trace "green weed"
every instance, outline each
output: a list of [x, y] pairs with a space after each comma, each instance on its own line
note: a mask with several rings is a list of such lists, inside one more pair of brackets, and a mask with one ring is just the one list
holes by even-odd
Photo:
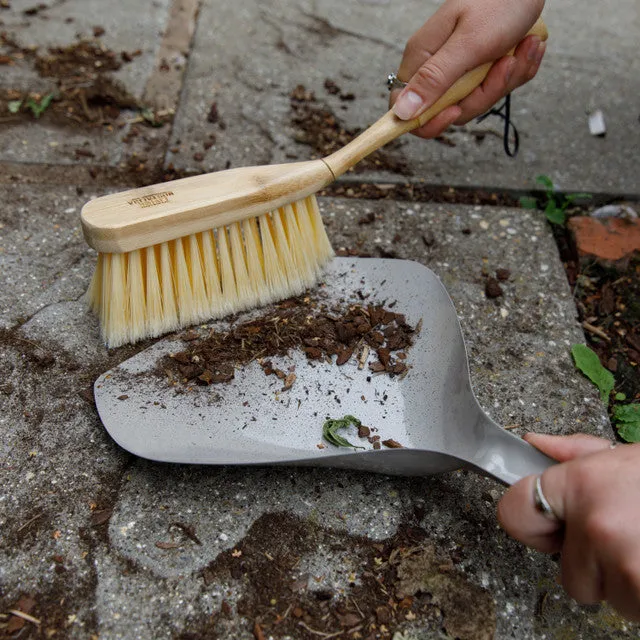
[[[602, 365], [596, 353], [585, 344], [574, 344], [571, 351], [576, 367], [598, 387], [603, 402], [608, 408], [611, 401], [611, 394], [615, 385], [614, 375]], [[620, 404], [615, 403], [626, 400], [625, 394], [617, 392], [614, 396], [614, 405], [610, 413], [613, 424], [621, 438], [628, 442], [640, 442], [640, 403]]]
[[526, 196], [520, 197], [520, 203], [523, 208], [534, 209], [542, 208], [549, 222], [558, 225], [565, 225], [567, 216], [566, 209], [577, 200], [591, 199], [591, 195], [586, 193], [562, 194], [558, 194], [552, 181], [547, 175], [540, 175], [534, 180], [544, 188], [544, 193], [545, 201], [539, 207], [539, 202], [537, 198]]

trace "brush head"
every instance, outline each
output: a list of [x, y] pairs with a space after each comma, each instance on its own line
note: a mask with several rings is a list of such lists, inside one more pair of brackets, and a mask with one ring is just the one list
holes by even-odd
[[303, 199], [251, 218], [247, 218], [126, 252], [101, 252], [90, 288], [87, 294], [89, 304], [99, 317], [102, 335], [108, 347], [115, 347], [150, 337], [154, 337], [197, 323], [217, 318], [300, 294], [318, 281], [323, 267], [334, 255], [324, 227], [315, 197], [311, 195]]

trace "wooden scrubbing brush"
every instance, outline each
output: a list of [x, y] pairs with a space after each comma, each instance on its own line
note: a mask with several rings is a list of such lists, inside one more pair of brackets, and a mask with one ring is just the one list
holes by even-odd
[[[171, 181], [101, 197], [88, 202], [81, 211], [82, 226], [87, 243], [98, 252], [98, 262], [88, 294], [89, 305], [99, 316], [103, 338], [110, 348], [299, 294], [318, 281], [322, 268], [334, 255], [313, 195], [370, 153], [399, 136], [426, 123], [446, 107], [457, 103], [481, 83], [492, 65], [488, 63], [467, 73], [427, 111], [413, 121], [401, 121], [390, 111], [349, 144], [324, 159], [271, 166], [241, 168]], [[547, 39], [546, 26], [539, 20], [529, 33]]]

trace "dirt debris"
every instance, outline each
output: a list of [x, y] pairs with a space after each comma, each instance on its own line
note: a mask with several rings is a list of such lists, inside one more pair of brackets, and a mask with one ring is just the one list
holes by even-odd
[[296, 379], [296, 374], [291, 370], [287, 372], [273, 367], [270, 357], [287, 355], [291, 350], [302, 350], [309, 360], [335, 360], [336, 366], [342, 366], [366, 348], [379, 358], [368, 366], [372, 372], [393, 376], [406, 374], [408, 370], [405, 350], [412, 346], [415, 329], [407, 323], [404, 315], [393, 311], [380, 304], [354, 304], [337, 307], [307, 297], [284, 300], [258, 318], [232, 326], [227, 332], [212, 331], [202, 339], [195, 339], [193, 330], [182, 335], [188, 348], [162, 358], [159, 368], [171, 380], [207, 385], [230, 382], [234, 377], [235, 370], [257, 359], [266, 375], [275, 375], [284, 382], [283, 390], [291, 389]]
[[[0, 34], [0, 58], [4, 64], [12, 64], [21, 60], [28, 61], [41, 78], [54, 81], [56, 87], [35, 91], [21, 91], [7, 88], [0, 93], [0, 115], [6, 122], [38, 119], [42, 118], [61, 126], [106, 126], [123, 125], [120, 116], [124, 110], [141, 110], [142, 106], [112, 74], [141, 54], [141, 50], [116, 52], [105, 46], [98, 38], [84, 39], [63, 47], [51, 47], [44, 53], [33, 47], [22, 47], [8, 34], [4, 32]], [[167, 121], [171, 114], [148, 114], [142, 119], [155, 126]], [[101, 34], [97, 27], [94, 32]]]
[[624, 393], [628, 402], [640, 400], [640, 256], [634, 256], [627, 265], [605, 265], [592, 261], [580, 261], [569, 245], [560, 242], [561, 251], [578, 310], [578, 317], [583, 326], [588, 345], [597, 353], [603, 366], [614, 374], [616, 392]]
[[[290, 94], [291, 122], [295, 130], [294, 138], [298, 143], [310, 146], [318, 157], [324, 157], [343, 147], [358, 135], [363, 129], [348, 129], [339, 120], [329, 107], [318, 102], [313, 91], [309, 91], [302, 85], [298, 85]], [[375, 170], [411, 175], [410, 169], [406, 161], [392, 152], [399, 148], [401, 143], [397, 142], [392, 142], [385, 146], [385, 151], [378, 150], [363, 159], [351, 171], [359, 172]], [[341, 90], [330, 80], [328, 85], [330, 92]]]
[[[242, 596], [233, 603], [224, 602], [220, 611], [191, 627], [205, 637], [224, 637], [226, 620], [234, 614], [246, 620], [248, 628], [274, 638], [292, 637], [308, 640], [329, 636], [375, 640], [391, 640], [395, 633], [410, 630], [415, 623], [422, 629], [446, 629], [449, 634], [462, 640], [482, 640], [495, 631], [495, 606], [489, 593], [472, 583], [456, 568], [454, 559], [429, 540], [425, 531], [407, 524], [401, 525], [396, 536], [380, 542], [331, 530], [311, 520], [304, 520], [287, 513], [267, 513], [256, 520], [243, 540], [234, 547], [220, 554], [202, 573], [205, 588], [231, 581], [242, 586]], [[306, 557], [315, 555], [322, 548], [346, 554], [352, 561], [354, 569], [345, 588], [337, 587], [320, 575], [310, 574], [300, 567]], [[474, 615], [468, 616], [469, 608], [474, 609]]]

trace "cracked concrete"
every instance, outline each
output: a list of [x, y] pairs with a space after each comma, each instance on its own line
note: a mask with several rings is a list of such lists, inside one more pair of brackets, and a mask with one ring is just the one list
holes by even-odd
[[[130, 455], [111, 440], [96, 414], [91, 387], [98, 376], [153, 342], [108, 351], [100, 342], [97, 321], [82, 304], [96, 257], [82, 239], [78, 213], [86, 200], [140, 177], [135, 171], [112, 183], [110, 170], [138, 152], [152, 169], [200, 170], [304, 159], [310, 149], [293, 141], [288, 92], [302, 82], [350, 128], [365, 126], [386, 109], [384, 78], [397, 64], [407, 35], [437, 4], [409, 0], [402, 11], [386, 0], [318, 3], [304, 0], [228, 5], [217, 0], [154, 2], [143, 15], [123, 3], [56, 1], [27, 19], [22, 12], [33, 5], [25, 0], [11, 0], [11, 10], [0, 10], [2, 29], [14, 33], [22, 44], [64, 44], [102, 24], [105, 42], [115, 50], [141, 48], [144, 54], [123, 70], [122, 81], [135, 96], [153, 95], [178, 111], [172, 127], [145, 128], [129, 150], [122, 151], [121, 132], [64, 130], [34, 122], [0, 128], [0, 457], [4, 483], [0, 498], [0, 614], [14, 607], [21, 594], [31, 594], [40, 627], [25, 625], [23, 637], [135, 639], [256, 638], [253, 614], [257, 575], [268, 563], [245, 573], [232, 571], [238, 551], [264, 562], [283, 544], [299, 555], [298, 563], [284, 566], [282, 580], [297, 580], [313, 598], [363, 596], [369, 565], [385, 545], [409, 544], [414, 535], [448, 559], [466, 594], [474, 590], [490, 600], [490, 631], [496, 639], [633, 638], [639, 632], [606, 607], [580, 608], [555, 584], [556, 560], [522, 547], [499, 530], [494, 512], [502, 487], [464, 471], [426, 478], [406, 478], [319, 469], [216, 468], [152, 463]], [[574, 370], [568, 347], [584, 339], [552, 236], [542, 213], [518, 209], [324, 198], [319, 203], [335, 249], [419, 261], [438, 273], [455, 303], [467, 342], [473, 387], [482, 406], [494, 420], [520, 434], [531, 429], [553, 433], [587, 432], [611, 437], [611, 429], [596, 390]], [[638, 11], [632, 0], [621, 0], [616, 10], [573, 2], [546, 8], [552, 38], [572, 25], [571, 37], [555, 37], [539, 79], [516, 95], [516, 116], [523, 140], [522, 156], [513, 163], [501, 157], [497, 138], [477, 144], [471, 126], [451, 135], [456, 147], [405, 139], [389, 153], [407, 161], [414, 175], [360, 173], [360, 181], [419, 181], [458, 185], [527, 187], [535, 173], [547, 173], [565, 190], [638, 192], [635, 165], [640, 134], [630, 104], [638, 79], [634, 34]], [[404, 622], [405, 638], [445, 638], [446, 615], [436, 614]], [[2, 87], [43, 87], [24, 64], [3, 67]], [[610, 129], [605, 140], [587, 137], [584, 108], [603, 107]], [[501, 298], [486, 298], [483, 274], [499, 268], [510, 270]], [[324, 78], [332, 78], [357, 100], [344, 102], [324, 90]], [[94, 159], [74, 155], [80, 145], [95, 151]], [[316, 637], [297, 625], [297, 635], [272, 637]], [[177, 66], [159, 70], [164, 55]]]
[[[407, 38], [438, 4], [413, 1], [404, 4], [402, 12], [392, 3], [334, 2], [316, 4], [306, 0], [282, 0], [267, 7], [257, 2], [246, 2], [239, 8], [208, 0], [203, 4], [188, 74], [187, 87], [177, 115], [168, 160], [181, 169], [199, 171], [308, 158], [312, 150], [292, 140], [288, 95], [300, 83], [313, 92], [347, 129], [365, 128], [387, 110], [386, 75], [397, 68]], [[633, 50], [638, 31], [638, 8], [632, 0], [618, 2], [614, 16], [604, 18], [601, 7], [580, 5], [548, 5], [544, 15], [551, 32], [547, 55], [536, 80], [514, 93], [512, 115], [520, 134], [521, 150], [515, 161], [503, 155], [500, 122], [490, 118], [481, 124], [472, 123], [447, 134], [448, 144], [424, 143], [406, 135], [395, 153], [410, 164], [415, 180], [431, 183], [531, 190], [536, 174], [548, 174], [561, 190], [637, 194], [638, 185], [634, 169], [640, 138], [640, 127], [634, 110], [626, 108], [638, 92], [638, 63]], [[593, 138], [588, 132], [587, 111], [602, 109], [608, 125], [606, 138]], [[345, 102], [323, 89], [327, 77], [355, 96], [354, 102]], [[365, 172], [366, 180], [408, 179], [396, 174]], [[224, 129], [206, 120], [212, 103], [216, 103]], [[580, 14], [580, 27], [565, 38], [566, 24], [573, 23]], [[225, 25], [217, 37], [210, 37], [216, 25]], [[215, 136], [214, 144], [205, 151], [202, 144]]]
[[[494, 507], [501, 490], [494, 482], [463, 472], [421, 479], [302, 469], [225, 469], [159, 464], [133, 458], [113, 444], [98, 420], [89, 392], [96, 376], [146, 345], [106, 351], [99, 341], [97, 324], [76, 298], [88, 284], [94, 258], [79, 238], [77, 211], [85, 196], [60, 187], [30, 188], [32, 201], [64, 203], [66, 231], [81, 258], [71, 300], [60, 297], [46, 305], [32, 305], [30, 321], [18, 326], [12, 314], [1, 343], [4, 492], [0, 501], [2, 588], [6, 602], [13, 602], [24, 590], [34, 594], [46, 624], [62, 626], [67, 638], [82, 638], [91, 633], [110, 638], [173, 638], [188, 633], [205, 633], [205, 621], [225, 603], [233, 609], [245, 596], [245, 586], [237, 581], [204, 583], [202, 573], [223, 554], [241, 545], [252, 525], [273, 512], [321, 524], [327, 535], [344, 535], [346, 540], [388, 541], [419, 508], [418, 525], [441, 551], [465, 550], [455, 566], [469, 583], [488, 590], [496, 604], [496, 638], [542, 638], [562, 627], [582, 638], [601, 638], [602, 613], [578, 609], [551, 584], [556, 568], [552, 559], [527, 551], [498, 530]], [[577, 430], [610, 435], [605, 413], [589, 383], [575, 373], [568, 352], [569, 344], [582, 340], [569, 290], [549, 231], [539, 213], [519, 210], [323, 198], [321, 206], [334, 247], [419, 260], [438, 272], [457, 306], [469, 348], [473, 385], [482, 405], [494, 419], [520, 433], [532, 429], [557, 433]], [[300, 566], [317, 579], [313, 588], [351, 590], [346, 573], [358, 575], [357, 548], [346, 558], [327, 547], [305, 556]], [[30, 258], [28, 264], [3, 270], [2, 292], [10, 272], [13, 286], [10, 298], [38, 299], [38, 290], [24, 272], [37, 260], [44, 273], [58, 271], [59, 252], [49, 252]], [[504, 296], [496, 301], [485, 299], [482, 270], [511, 269]], [[213, 626], [227, 638], [252, 638], [250, 617], [234, 613]], [[47, 608], [61, 588], [70, 590], [61, 621]], [[554, 615], [536, 613], [540, 597], [552, 598]], [[437, 623], [417, 619], [420, 634], [438, 634]], [[191, 525], [200, 544], [188, 540], [172, 523]], [[46, 225], [48, 208], [35, 207], [30, 218]], [[612, 628], [610, 637], [631, 637], [631, 632]], [[370, 211], [376, 216], [371, 224], [357, 224]], [[23, 220], [11, 233], [24, 235]], [[17, 212], [23, 205], [11, 189]]]

